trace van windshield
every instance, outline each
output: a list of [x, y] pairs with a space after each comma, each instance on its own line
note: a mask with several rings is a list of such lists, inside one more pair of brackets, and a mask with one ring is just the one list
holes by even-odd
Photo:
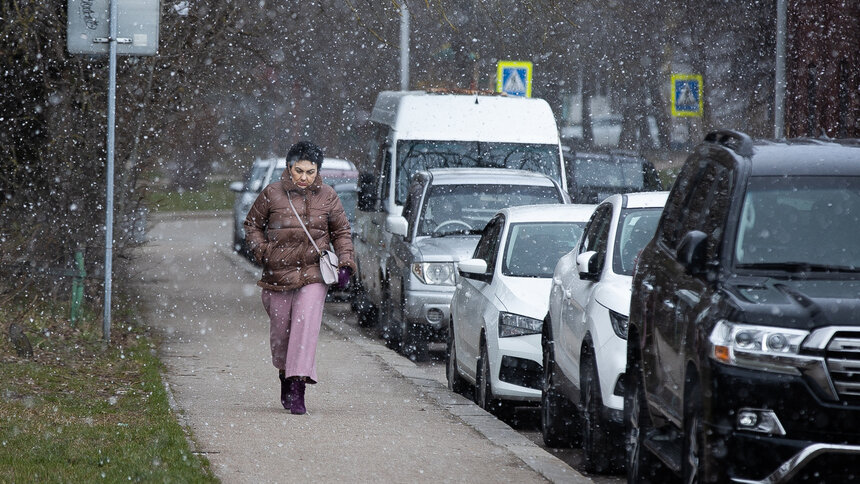
[[401, 205], [406, 201], [410, 178], [417, 172], [434, 168], [462, 168], [478, 167], [519, 169], [546, 174], [561, 184], [561, 179], [559, 149], [558, 145], [542, 144], [502, 143], [455, 141], [438, 141], [404, 140], [398, 142], [397, 176], [396, 180], [395, 201]]

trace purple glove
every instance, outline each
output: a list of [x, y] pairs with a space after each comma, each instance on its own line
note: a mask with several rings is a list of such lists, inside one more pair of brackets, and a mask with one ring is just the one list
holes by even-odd
[[338, 288], [342, 290], [347, 288], [350, 282], [350, 277], [351, 279], [352, 272], [351, 268], [344, 266], [339, 269], [338, 274]]

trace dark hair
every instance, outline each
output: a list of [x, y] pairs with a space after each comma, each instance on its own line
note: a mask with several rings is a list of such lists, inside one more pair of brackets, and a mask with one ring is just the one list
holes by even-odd
[[318, 146], [310, 141], [302, 140], [292, 145], [288, 151], [286, 158], [287, 166], [290, 167], [295, 161], [306, 160], [315, 164], [318, 170], [320, 169], [323, 162], [324, 155], [322, 149]]

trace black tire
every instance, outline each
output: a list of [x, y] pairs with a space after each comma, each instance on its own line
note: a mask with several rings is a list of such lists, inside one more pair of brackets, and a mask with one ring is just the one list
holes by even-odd
[[578, 442], [577, 434], [579, 433], [575, 408], [569, 400], [557, 388], [556, 381], [554, 355], [545, 338], [543, 346], [543, 367], [544, 373], [541, 397], [541, 427], [543, 442], [550, 447], [568, 447]]
[[627, 480], [628, 484], [660, 484], [677, 480], [653, 453], [645, 447], [645, 437], [652, 426], [647, 410], [644, 392], [644, 384], [640, 361], [635, 350], [631, 346], [636, 343], [635, 335], [629, 334], [628, 341], [627, 376], [625, 388], [624, 411]]
[[351, 301], [351, 309], [356, 313], [359, 326], [367, 328], [375, 326], [378, 322], [378, 312], [369, 301], [364, 290], [358, 282], [356, 282], [353, 287]]
[[453, 319], [449, 324], [447, 332], [446, 357], [446, 376], [448, 389], [453, 392], [464, 395], [469, 388], [468, 382], [460, 375], [456, 355], [456, 345], [454, 337]]
[[582, 417], [581, 427], [582, 433], [581, 441], [584, 454], [584, 467], [588, 472], [605, 473], [611, 469], [613, 450], [611, 430], [611, 423], [603, 417], [603, 405], [595, 359], [589, 351], [584, 351], [580, 377]]
[[682, 462], [682, 483], [687, 484], [697, 484], [702, 481], [703, 467], [705, 459], [704, 448], [704, 435], [702, 423], [702, 417], [703, 413], [698, 386], [694, 384], [687, 392], [686, 402], [684, 414], [684, 430]]
[[503, 413], [503, 407], [502, 402], [493, 396], [491, 382], [490, 369], [488, 352], [486, 342], [482, 339], [480, 351], [474, 396], [474, 400], [477, 405], [494, 415], [499, 415]]
[[428, 359], [429, 351], [429, 343], [420, 326], [405, 320], [400, 320], [396, 329], [399, 334], [398, 338], [399, 344], [399, 351], [404, 355], [414, 361], [424, 361]]

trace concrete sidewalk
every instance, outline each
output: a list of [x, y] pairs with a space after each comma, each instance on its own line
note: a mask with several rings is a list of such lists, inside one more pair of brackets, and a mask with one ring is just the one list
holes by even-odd
[[436, 377], [372, 339], [362, 337], [346, 304], [328, 304], [317, 354], [319, 384], [307, 387], [308, 415], [293, 416], [279, 405], [277, 371], [271, 366], [268, 345], [268, 322], [260, 300], [256, 268], [233, 254], [226, 240], [230, 219], [216, 218], [187, 219], [183, 217], [160, 220], [150, 232], [150, 243], [139, 251], [138, 267], [146, 322], [164, 336], [159, 352], [167, 368], [166, 380], [174, 397], [177, 411], [193, 438], [196, 451], [208, 457], [218, 477], [227, 482], [591, 482], [570, 467], [459, 395], [451, 394]]

